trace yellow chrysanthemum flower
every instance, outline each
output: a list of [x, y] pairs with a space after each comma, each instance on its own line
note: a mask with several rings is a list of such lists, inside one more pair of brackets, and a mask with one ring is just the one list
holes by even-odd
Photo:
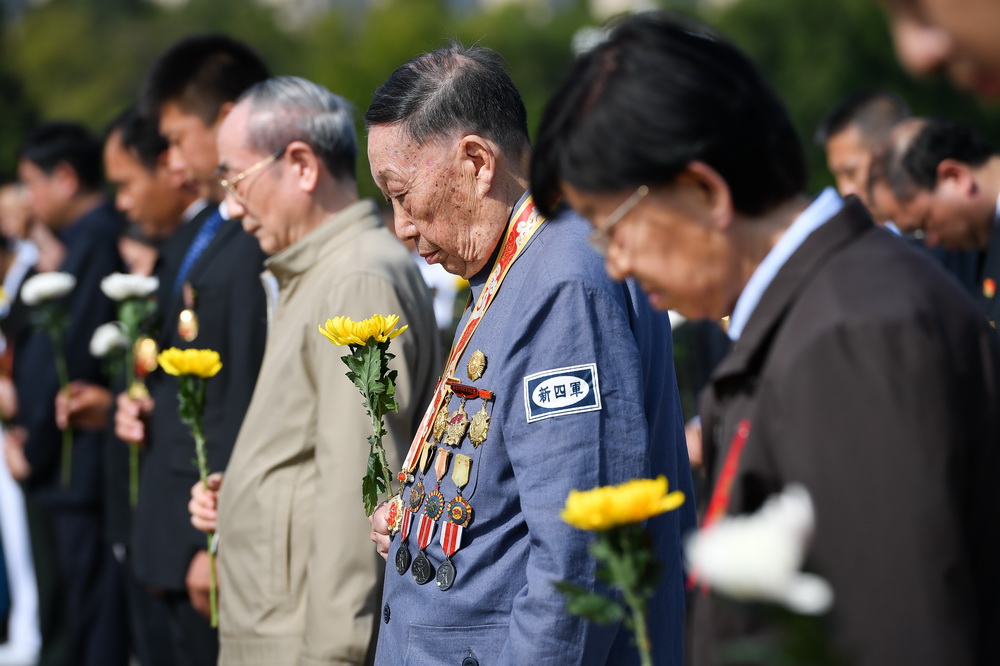
[[214, 376], [223, 368], [219, 353], [213, 350], [201, 349], [187, 349], [183, 350], [173, 347], [160, 352], [156, 359], [165, 372], [174, 376], [191, 375], [203, 378], [209, 378]]
[[676, 509], [686, 500], [682, 491], [668, 492], [668, 483], [665, 475], [655, 479], [637, 479], [615, 486], [605, 486], [586, 491], [571, 490], [560, 515], [565, 522], [579, 529], [594, 531], [603, 531], [617, 526], [641, 522], [649, 518]]
[[339, 316], [327, 320], [325, 324], [318, 327], [320, 332], [335, 345], [359, 345], [364, 346], [368, 341], [373, 339], [377, 342], [384, 342], [394, 338], [407, 329], [409, 325], [405, 325], [400, 328], [395, 328], [399, 319], [398, 315], [383, 316], [376, 314], [369, 318], [355, 323], [350, 317]]

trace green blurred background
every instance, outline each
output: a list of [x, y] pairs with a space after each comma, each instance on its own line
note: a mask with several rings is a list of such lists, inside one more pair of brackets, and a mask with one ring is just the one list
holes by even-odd
[[[13, 176], [15, 148], [26, 129], [42, 119], [78, 119], [97, 131], [133, 100], [146, 67], [174, 40], [193, 32], [222, 31], [250, 42], [265, 56], [276, 73], [300, 75], [320, 82], [354, 102], [359, 115], [366, 109], [371, 93], [402, 61], [454, 39], [480, 43], [500, 51], [509, 62], [513, 79], [524, 95], [533, 131], [545, 102], [573, 58], [571, 42], [581, 28], [599, 26], [610, 10], [640, 3], [615, 0], [91, 0], [0, 0], [0, 178]], [[885, 87], [903, 96], [917, 113], [946, 115], [976, 124], [995, 140], [1000, 136], [1000, 117], [943, 84], [912, 81], [896, 64], [884, 19], [873, 0], [713, 0], [661, 0], [657, 6], [698, 17], [717, 28], [750, 53], [788, 104], [793, 117], [810, 149], [813, 190], [832, 183], [819, 149], [810, 142], [815, 126], [827, 108], [839, 97], [862, 88]], [[359, 179], [363, 194], [376, 193], [368, 177]], [[368, 173], [363, 154], [358, 173]]]

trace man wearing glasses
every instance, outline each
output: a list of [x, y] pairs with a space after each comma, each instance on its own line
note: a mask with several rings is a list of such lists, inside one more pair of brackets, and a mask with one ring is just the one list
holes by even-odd
[[[140, 102], [143, 115], [158, 119], [160, 132], [168, 142], [168, 167], [184, 173], [209, 205], [175, 234], [185, 242], [173, 242], [161, 254], [157, 271], [162, 278], [157, 310], [160, 322], [158, 347], [209, 348], [220, 352], [224, 370], [207, 385], [205, 424], [210, 469], [224, 470], [254, 389], [267, 333], [266, 299], [260, 280], [264, 256], [255, 240], [242, 231], [239, 221], [227, 219], [217, 206], [225, 194], [215, 173], [218, 162], [215, 140], [219, 128], [243, 90], [268, 77], [268, 68], [250, 47], [219, 34], [189, 37], [172, 46], [154, 65], [143, 85]], [[124, 441], [141, 441], [146, 448], [133, 524], [133, 565], [135, 577], [151, 592], [147, 614], [168, 618], [164, 630], [149, 637], [163, 664], [215, 665], [218, 651], [218, 637], [207, 621], [210, 577], [204, 536], [190, 525], [187, 509], [191, 485], [198, 479], [192, 438], [177, 414], [177, 380], [159, 371], [149, 377], [150, 401], [138, 401], [119, 396], [115, 433]]]
[[[399, 411], [387, 415], [385, 444], [391, 467], [397, 468], [428, 400], [439, 368], [437, 331], [429, 292], [409, 254], [386, 228], [373, 201], [358, 199], [355, 171], [357, 149], [353, 118], [347, 102], [321, 86], [298, 77], [279, 77], [257, 84], [244, 95], [220, 128], [218, 141], [221, 181], [227, 192], [226, 204], [270, 256], [265, 265], [280, 288], [258, 384], [218, 492], [221, 663], [237, 665], [364, 664], [379, 622], [383, 562], [370, 548], [359, 483], [367, 468], [371, 422], [341, 360], [343, 349], [331, 345], [317, 330], [317, 325], [336, 315], [362, 320], [374, 314], [397, 314], [409, 329], [392, 343]], [[215, 494], [193, 485], [193, 524], [208, 531], [215, 531]]]

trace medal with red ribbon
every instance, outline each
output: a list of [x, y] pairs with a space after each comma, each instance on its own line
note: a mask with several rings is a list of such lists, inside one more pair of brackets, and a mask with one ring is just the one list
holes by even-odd
[[537, 213], [530, 195], [512, 214], [500, 252], [487, 281], [466, 324], [451, 350], [444, 373], [437, 383], [433, 398], [427, 409], [415, 435], [398, 477], [402, 483], [412, 478], [424, 441], [432, 435], [435, 418], [439, 413], [445, 400], [451, 396], [448, 380], [454, 376], [459, 362], [471, 339], [486, 313], [507, 274], [533, 236], [547, 221]]
[[456, 454], [452, 478], [458, 490], [457, 496], [448, 503], [445, 520], [442, 531], [440, 542], [446, 558], [438, 569], [435, 582], [438, 588], [443, 591], [450, 589], [455, 582], [456, 570], [451, 558], [461, 547], [462, 538], [464, 530], [472, 520], [473, 511], [471, 505], [460, 493], [469, 480], [472, 461], [470, 457], [460, 454]]
[[411, 563], [411, 556], [409, 550], [407, 539], [412, 522], [413, 512], [405, 508], [400, 512], [402, 513], [400, 530], [401, 538], [395, 558], [395, 566], [398, 574], [403, 575], [407, 570]]
[[411, 573], [415, 582], [422, 585], [428, 582], [434, 574], [434, 570], [425, 553], [425, 549], [430, 543], [434, 534], [436, 526], [436, 521], [427, 515], [425, 506], [425, 512], [419, 516], [417, 527], [417, 540], [419, 549], [419, 553], [413, 560]]

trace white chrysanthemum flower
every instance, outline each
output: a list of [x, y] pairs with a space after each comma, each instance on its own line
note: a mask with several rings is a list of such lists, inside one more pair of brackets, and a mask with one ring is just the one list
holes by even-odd
[[802, 485], [790, 484], [780, 495], [772, 496], [755, 514], [729, 517], [690, 536], [686, 545], [688, 568], [703, 582], [719, 593], [739, 599], [777, 602], [800, 614], [817, 615], [826, 612], [833, 603], [833, 591], [827, 581], [818, 576], [800, 571], [814, 526], [814, 509], [808, 492]]
[[132, 298], [144, 298], [156, 292], [159, 286], [159, 281], [157, 277], [150, 277], [120, 273], [112, 273], [101, 280], [101, 290], [107, 297], [115, 301], [121, 301]]
[[119, 322], [110, 322], [100, 326], [95, 330], [90, 342], [90, 351], [93, 356], [97, 358], [104, 358], [114, 351], [125, 348], [129, 343], [128, 339]]
[[33, 306], [43, 302], [60, 298], [72, 291], [76, 284], [76, 278], [72, 274], [61, 272], [48, 272], [35, 275], [25, 281], [21, 288], [21, 298], [26, 305]]

